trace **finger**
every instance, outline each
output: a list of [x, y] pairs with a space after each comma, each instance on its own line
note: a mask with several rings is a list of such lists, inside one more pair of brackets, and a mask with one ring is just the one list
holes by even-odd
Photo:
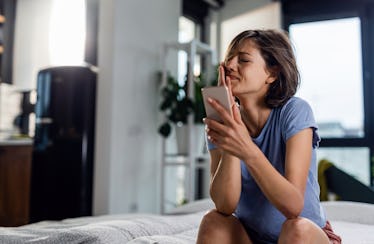
[[225, 150], [229, 149], [232, 144], [231, 141], [227, 135], [223, 135], [216, 131], [211, 130], [207, 135], [208, 136], [208, 140], [213, 143], [219, 148]]
[[217, 87], [218, 86], [222, 85], [221, 84], [221, 67], [222, 63], [220, 63], [217, 69], [218, 73]]
[[231, 106], [234, 106], [235, 104], [235, 99], [232, 92], [232, 87], [231, 80], [229, 76], [227, 76], [226, 79], [226, 83], [229, 91], [230, 101]]
[[218, 132], [211, 129], [210, 129], [208, 130], [207, 131], [207, 136], [208, 140], [210, 140], [212, 142], [218, 142], [219, 140], [219, 138], [221, 138], [220, 134]]
[[222, 131], [225, 131], [225, 126], [221, 123], [213, 119], [206, 118], [205, 117], [204, 122], [206, 126], [206, 129], [207, 133], [211, 133], [212, 131], [218, 134], [222, 134]]
[[237, 107], [235, 103], [232, 107], [233, 112], [233, 116], [234, 120], [238, 122], [242, 121], [240, 111], [238, 105]]
[[207, 100], [213, 108], [213, 109], [217, 111], [218, 114], [223, 121], [223, 123], [228, 125], [232, 124], [233, 120], [232, 119], [232, 111], [229, 111], [216, 100], [211, 98], [207, 98], [209, 99]]
[[219, 73], [218, 82], [218, 86], [224, 86], [225, 84], [225, 72], [224, 67], [222, 62], [219, 67]]

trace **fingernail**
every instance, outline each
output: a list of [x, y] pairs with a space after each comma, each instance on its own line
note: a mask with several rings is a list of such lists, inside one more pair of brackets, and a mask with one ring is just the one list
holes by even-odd
[[213, 102], [213, 98], [212, 100], [209, 96], [207, 100], [208, 100], [208, 102], [212, 103]]

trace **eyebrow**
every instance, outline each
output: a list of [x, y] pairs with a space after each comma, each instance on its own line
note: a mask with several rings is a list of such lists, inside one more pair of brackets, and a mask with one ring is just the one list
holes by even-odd
[[250, 53], [246, 52], [239, 51], [238, 54], [241, 55], [239, 54], [243, 54], [247, 55], [252, 56]]
[[237, 52], [233, 52], [228, 55], [225, 59], [225, 60], [229, 60], [233, 58], [234, 56], [241, 55], [248, 55], [252, 57], [253, 55], [247, 52], [241, 51], [235, 51]]

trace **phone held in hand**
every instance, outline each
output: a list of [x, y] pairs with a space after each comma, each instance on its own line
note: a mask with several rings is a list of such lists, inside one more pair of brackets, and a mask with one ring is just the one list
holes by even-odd
[[231, 100], [229, 94], [228, 88], [225, 86], [214, 86], [210, 87], [205, 87], [201, 89], [203, 97], [204, 105], [206, 113], [207, 118], [213, 119], [217, 121], [222, 122], [222, 120], [216, 110], [209, 104], [208, 99], [209, 98], [217, 100], [217, 101], [231, 113]]

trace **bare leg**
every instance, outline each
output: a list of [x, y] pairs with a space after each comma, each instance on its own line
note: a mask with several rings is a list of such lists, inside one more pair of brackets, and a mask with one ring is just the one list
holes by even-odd
[[291, 243], [294, 244], [302, 243], [315, 244], [322, 244], [326, 243], [326, 244], [330, 243], [328, 238], [325, 232], [318, 226], [313, 222], [305, 218], [298, 217], [298, 218], [286, 220], [283, 224], [282, 227], [278, 243], [281, 244]]
[[215, 210], [212, 210], [203, 217], [199, 230], [197, 240], [197, 244], [222, 243], [228, 244], [231, 243], [239, 244], [242, 243], [248, 244], [252, 244], [252, 243], [247, 233], [242, 225], [239, 220], [235, 217], [231, 215], [227, 216], [222, 214]]

